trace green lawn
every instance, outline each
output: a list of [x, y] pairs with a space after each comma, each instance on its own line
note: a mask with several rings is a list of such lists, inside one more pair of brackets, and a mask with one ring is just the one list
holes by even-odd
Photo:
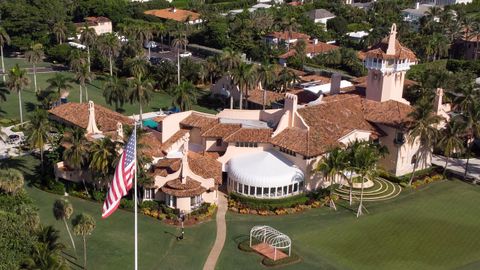
[[480, 251], [478, 244], [480, 229], [479, 207], [480, 203], [480, 187], [457, 181], [446, 181], [431, 184], [420, 190], [406, 192], [394, 200], [380, 203], [366, 203], [370, 214], [357, 219], [351, 210], [341, 207], [335, 213], [326, 208], [312, 210], [302, 214], [278, 217], [258, 217], [227, 213], [227, 241], [216, 269], [265, 269], [260, 263], [261, 257], [255, 254], [242, 252], [237, 249], [237, 244], [248, 237], [249, 229], [255, 225], [270, 225], [291, 236], [294, 251], [302, 257], [302, 262], [281, 269], [421, 269], [480, 269]]
[[[7, 97], [7, 101], [0, 103], [0, 118], [19, 119], [18, 94], [10, 93]], [[148, 106], [142, 109], [144, 112], [157, 111], [160, 109], [170, 108], [172, 103], [172, 98], [167, 94], [163, 92], [154, 92]], [[89, 99], [94, 101], [95, 103], [114, 109], [114, 106], [107, 105], [102, 94], [102, 88], [105, 78], [99, 75], [90, 85], [87, 85], [89, 97]], [[29, 88], [22, 92], [22, 99], [24, 114], [32, 111], [39, 102], [37, 101], [33, 86], [33, 75], [29, 75], [31, 82]], [[46, 89], [49, 85], [47, 81], [50, 78], [54, 76], [54, 73], [43, 73], [41, 74], [37, 74], [37, 81], [39, 89]], [[71, 83], [72, 86], [68, 100], [72, 102], [79, 102], [79, 85], [76, 83]], [[122, 113], [126, 115], [131, 115], [139, 112], [138, 104], [133, 104], [127, 103], [124, 104]], [[212, 113], [214, 111], [207, 108], [196, 105], [192, 108], [195, 110]], [[6, 61], [22, 61], [22, 59], [16, 59], [6, 58]], [[74, 75], [69, 72], [62, 72], [73, 79]], [[84, 101], [85, 99], [85, 92], [84, 94]]]
[[[155, 219], [139, 215], [138, 223], [139, 237], [139, 269], [201, 269], [213, 244], [216, 233], [214, 220], [189, 228], [185, 228], [185, 239], [181, 241], [176, 241], [175, 236], [180, 234], [180, 230], [175, 227], [166, 225]], [[134, 248], [133, 250], [134, 236], [133, 232], [134, 224], [133, 213], [121, 210], [117, 210], [113, 215], [106, 219], [101, 219], [101, 204], [70, 197], [69, 199], [72, 203], [74, 208], [74, 215], [84, 212], [90, 214], [96, 219], [97, 225], [95, 230], [88, 240], [87, 244], [88, 250], [88, 261], [89, 269], [133, 269]], [[36, 188], [26, 186], [27, 191], [34, 201], [39, 210], [42, 223], [54, 225], [61, 233], [61, 240], [70, 248], [70, 241], [63, 222], [55, 220], [52, 213], [53, 202], [61, 196], [44, 192]], [[16, 159], [7, 166], [21, 168], [28, 177], [35, 177], [33, 169], [38, 165], [38, 161], [30, 157]], [[78, 259], [76, 263], [83, 264], [82, 242], [80, 237], [75, 237], [76, 241]], [[72, 250], [68, 250], [68, 254], [73, 254]], [[71, 269], [81, 269], [76, 266]]]

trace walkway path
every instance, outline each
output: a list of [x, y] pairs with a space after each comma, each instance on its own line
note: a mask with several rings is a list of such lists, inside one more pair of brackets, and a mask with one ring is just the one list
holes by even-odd
[[[476, 158], [471, 158], [469, 162], [468, 171], [467, 177], [475, 181], [476, 182], [480, 182], [480, 159]], [[461, 176], [463, 176], [465, 171], [466, 159], [456, 159], [450, 158], [447, 169], [452, 172]], [[445, 165], [446, 158], [438, 155], [434, 155], [432, 159], [432, 163], [437, 166], [444, 167]]]
[[228, 206], [228, 202], [225, 194], [219, 191], [218, 208], [216, 218], [217, 231], [216, 238], [214, 244], [204, 265], [203, 270], [214, 270], [218, 259], [223, 248], [225, 242], [226, 236], [226, 225], [225, 216]]

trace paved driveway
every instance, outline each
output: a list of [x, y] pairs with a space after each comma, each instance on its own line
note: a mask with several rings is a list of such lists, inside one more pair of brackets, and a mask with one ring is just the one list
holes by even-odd
[[[480, 181], [480, 159], [476, 158], [471, 158], [469, 162], [468, 171], [467, 177], [471, 178], [477, 181]], [[463, 176], [465, 169], [466, 159], [454, 159], [450, 158], [448, 165], [448, 170], [460, 175]], [[432, 164], [443, 167], [445, 166], [446, 159], [444, 156], [434, 155], [432, 159]]]

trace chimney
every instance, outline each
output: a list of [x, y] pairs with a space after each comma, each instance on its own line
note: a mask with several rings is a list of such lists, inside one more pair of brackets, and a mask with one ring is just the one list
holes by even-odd
[[184, 138], [184, 140], [182, 150], [182, 155], [183, 153], [182, 160], [182, 166], [180, 178], [182, 184], [186, 184], [187, 178], [187, 171], [189, 170], [188, 161], [188, 138]]
[[298, 98], [295, 94], [287, 93], [285, 97], [284, 108], [287, 111], [289, 111], [289, 115], [290, 117], [288, 126], [291, 127], [293, 127], [295, 123], [294, 124], [295, 116], [297, 111], [298, 105]]
[[420, 7], [420, 3], [418, 2], [416, 2], [415, 10], [416, 8], [418, 10]]
[[314, 40], [313, 38], [313, 43], [314, 45], [318, 44], [318, 40], [316, 37]]
[[437, 115], [438, 115], [441, 113], [443, 106], [443, 100], [444, 90], [441, 88], [437, 88], [436, 90], [436, 94], [434, 102], [434, 109]]
[[102, 133], [98, 128], [96, 124], [95, 113], [95, 109], [93, 101], [89, 101], [88, 104], [88, 114], [89, 112], [88, 119], [87, 130], [87, 134], [97, 134]]
[[397, 35], [396, 27], [396, 23], [392, 24], [391, 31], [389, 35], [388, 42], [388, 47], [386, 53], [388, 55], [395, 55], [396, 51], [395, 47], [396, 43], [396, 33]]
[[176, 9], [176, 8], [177, 7], [172, 7], [171, 10], [174, 14], [177, 10]]
[[123, 126], [121, 122], [117, 122], [117, 127], [116, 131], [117, 133], [117, 137], [122, 140], [123, 140], [124, 137]]
[[335, 74], [332, 74], [331, 79], [330, 91], [330, 95], [335, 95], [340, 93], [340, 89], [341, 81], [342, 79], [341, 74], [337, 73], [333, 73]]

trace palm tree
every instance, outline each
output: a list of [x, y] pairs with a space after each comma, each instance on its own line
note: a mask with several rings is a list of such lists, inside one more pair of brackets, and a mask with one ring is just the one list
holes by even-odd
[[68, 225], [67, 220], [70, 219], [70, 218], [73, 213], [73, 206], [68, 200], [64, 199], [59, 199], [54, 202], [53, 209], [53, 213], [56, 220], [63, 220], [65, 226], [71, 241], [73, 249], [76, 252], [75, 242], [74, 241]]
[[[65, 150], [63, 153], [63, 159], [66, 163], [68, 167], [74, 170], [81, 170], [87, 161], [88, 156], [87, 155], [86, 138], [85, 140], [84, 132], [80, 129], [75, 129], [72, 131], [67, 133], [63, 139], [63, 143], [67, 145]], [[84, 178], [81, 178], [86, 192], [88, 193], [85, 182]]]
[[15, 194], [20, 191], [23, 187], [24, 183], [24, 179], [23, 174], [19, 171], [15, 169], [6, 169], [4, 170], [0, 170], [0, 189], [7, 193], [11, 194]]
[[469, 111], [463, 114], [464, 121], [466, 122], [466, 129], [467, 137], [466, 148], [467, 152], [466, 154], [467, 158], [465, 167], [464, 178], [467, 176], [471, 152], [473, 144], [471, 142], [475, 140], [480, 138], [480, 103], [478, 103], [474, 106], [470, 107]]
[[[248, 100], [248, 90], [255, 87], [257, 75], [254, 65], [241, 62], [233, 71], [232, 78], [234, 83], [239, 89], [240, 95], [240, 99], [239, 108], [243, 110], [243, 98], [245, 92], [245, 99]], [[248, 107], [248, 104], [245, 105]]]
[[208, 57], [204, 63], [203, 64], [204, 68], [208, 75], [207, 76], [209, 77], [210, 85], [213, 85], [213, 79], [216, 74], [216, 72], [218, 68], [216, 61], [217, 60], [213, 57]]
[[7, 83], [7, 87], [10, 91], [11, 92], [16, 92], [18, 95], [19, 99], [20, 121], [22, 124], [23, 122], [23, 117], [22, 106], [21, 93], [29, 84], [29, 80], [26, 74], [26, 71], [20, 68], [18, 64], [16, 64], [9, 72]]
[[141, 42], [142, 46], [145, 42], [147, 43], [148, 51], [148, 59], [152, 58], [151, 57], [151, 47], [149, 43], [153, 38], [153, 31], [152, 26], [148, 25], [144, 25], [139, 32], [139, 34], [141, 37]]
[[78, 236], [82, 236], [83, 240], [84, 250], [84, 269], [88, 268], [87, 267], [87, 255], [86, 240], [86, 236], [91, 235], [91, 234], [95, 228], [96, 224], [96, 223], [93, 217], [87, 214], [83, 213], [81, 214], [76, 216], [76, 218], [72, 221], [73, 225], [73, 230], [74, 234]]
[[139, 110], [140, 116], [140, 124], [142, 127], [143, 120], [142, 116], [143, 112], [143, 106], [148, 104], [151, 98], [151, 92], [153, 91], [153, 87], [152, 83], [148, 80], [147, 79], [143, 79], [140, 77], [135, 77], [135, 78], [129, 81], [129, 85], [130, 91], [129, 97], [130, 103], [138, 102], [140, 111]]
[[358, 168], [359, 164], [356, 164], [356, 159], [355, 154], [358, 150], [365, 142], [364, 142], [356, 140], [354, 141], [349, 143], [346, 150], [347, 152], [347, 159], [348, 159], [346, 171], [347, 169], [349, 172], [349, 176], [347, 177], [346, 178], [348, 182], [349, 186], [349, 205], [352, 205], [353, 201], [353, 179], [354, 173], [358, 173]]
[[445, 128], [441, 131], [440, 136], [438, 143], [438, 146], [441, 147], [446, 158], [443, 174], [445, 175], [448, 165], [449, 160], [453, 154], [458, 153], [463, 151], [464, 149], [463, 141], [461, 137], [464, 134], [466, 126], [459, 118], [452, 118], [447, 124]]
[[44, 56], [43, 45], [38, 43], [37, 44], [33, 44], [30, 49], [30, 50], [25, 53], [25, 56], [28, 62], [32, 64], [33, 68], [34, 84], [34, 89], [36, 94], [38, 91], [36, 73], [36, 65], [42, 60]]
[[46, 227], [42, 227], [37, 234], [38, 242], [34, 244], [32, 252], [30, 257], [25, 260], [22, 264], [22, 269], [34, 270], [43, 269], [65, 270], [70, 269], [61, 255], [61, 252], [66, 248], [60, 241], [59, 231], [55, 230], [54, 226], [48, 226]]
[[49, 133], [51, 129], [50, 122], [49, 123], [47, 112], [44, 110], [37, 109], [32, 115], [30, 119], [29, 128], [30, 133], [27, 138], [27, 141], [31, 148], [40, 150], [40, 156], [41, 160], [42, 170], [43, 172], [44, 164], [44, 150], [46, 143], [50, 142], [50, 138]]
[[135, 57], [133, 58], [127, 59], [125, 65], [128, 66], [130, 72], [132, 76], [137, 77], [142, 77], [146, 76], [148, 70], [149, 62], [144, 59], [145, 58], [139, 57]]
[[327, 156], [317, 165], [315, 171], [321, 172], [324, 176], [329, 182], [330, 198], [329, 202], [332, 209], [337, 210], [335, 204], [333, 197], [334, 193], [334, 189], [335, 181], [337, 177], [344, 177], [344, 171], [347, 167], [347, 153], [339, 147], [337, 147], [328, 152]]
[[152, 27], [152, 32], [156, 37], [160, 37], [161, 50], [162, 52], [164, 51], [163, 46], [164, 42], [164, 36], [166, 33], [166, 28], [164, 24], [158, 23], [154, 23]]
[[48, 84], [50, 85], [46, 89], [52, 90], [56, 90], [56, 92], [60, 94], [73, 86], [70, 84], [71, 80], [70, 78], [66, 76], [61, 73], [55, 73], [54, 77], [47, 79]]
[[55, 36], [56, 39], [59, 44], [62, 44], [63, 42], [66, 38], [67, 28], [64, 21], [59, 21], [53, 25], [52, 31]]
[[97, 37], [96, 31], [92, 28], [85, 24], [84, 28], [81, 33], [80, 38], [80, 42], [87, 47], [87, 59], [88, 69], [89, 73], [91, 71], [90, 48], [95, 44]]
[[236, 51], [235, 51], [230, 48], [225, 48], [220, 56], [219, 60], [227, 74], [231, 75], [233, 71], [242, 61], [241, 55]]
[[437, 128], [438, 124], [442, 121], [442, 117], [435, 114], [433, 110], [433, 105], [428, 99], [422, 98], [414, 108], [414, 110], [408, 115], [412, 120], [409, 132], [407, 136], [407, 141], [412, 145], [419, 142], [419, 148], [417, 152], [413, 170], [409, 182], [410, 186], [412, 182], [419, 162], [421, 159], [425, 165], [426, 164], [431, 155], [432, 149], [438, 138], [439, 132]]
[[107, 104], [111, 105], [115, 104], [115, 109], [117, 112], [119, 108], [123, 106], [126, 100], [127, 83], [125, 81], [114, 76], [115, 77], [110, 77], [108, 81], [103, 85], [103, 95], [107, 103]]
[[95, 141], [90, 149], [91, 153], [91, 159], [89, 167], [91, 169], [99, 174], [99, 178], [101, 185], [104, 179], [113, 173], [114, 169], [113, 165], [117, 155], [115, 143], [109, 138], [103, 138], [103, 139]]
[[98, 42], [97, 47], [100, 52], [101, 53], [107, 56], [109, 60], [109, 64], [110, 76], [113, 76], [113, 58], [117, 56], [119, 52], [120, 46], [121, 46], [118, 38], [115, 34], [111, 33], [106, 33], [99, 38]]
[[75, 78], [80, 85], [80, 103], [82, 103], [82, 89], [86, 90], [85, 91], [86, 101], [88, 101], [89, 100], [88, 91], [86, 84], [87, 83], [89, 83], [94, 80], [95, 76], [94, 73], [90, 72], [88, 66], [89, 65], [83, 65], [77, 70], [75, 74]]
[[266, 88], [272, 85], [275, 80], [276, 75], [275, 70], [275, 66], [271, 64], [267, 63], [263, 64], [262, 64], [258, 70], [258, 77], [260, 84], [260, 88], [263, 89], [263, 98], [262, 105], [263, 109], [265, 109], [266, 103]]
[[4, 83], [5, 81], [5, 69], [4, 56], [4, 52], [3, 50], [5, 45], [9, 45], [10, 43], [10, 37], [4, 27], [0, 26], [0, 52], [2, 68], [3, 78]]
[[188, 44], [188, 40], [180, 36], [172, 41], [172, 47], [175, 47], [177, 51], [177, 84], [180, 85], [180, 49]]
[[298, 76], [291, 70], [286, 67], [283, 67], [278, 76], [277, 82], [280, 84], [280, 91], [282, 91], [286, 92], [287, 90], [291, 85], [299, 80]]
[[88, 65], [88, 62], [85, 57], [85, 53], [82, 51], [77, 49], [73, 49], [70, 54], [69, 57], [69, 65], [70, 67], [74, 72], [78, 70], [84, 65]]
[[179, 85], [175, 87], [172, 93], [173, 103], [173, 105], [177, 106], [181, 109], [179, 110], [185, 111], [190, 110], [197, 100], [197, 95], [196, 87], [189, 81], [184, 81]]

